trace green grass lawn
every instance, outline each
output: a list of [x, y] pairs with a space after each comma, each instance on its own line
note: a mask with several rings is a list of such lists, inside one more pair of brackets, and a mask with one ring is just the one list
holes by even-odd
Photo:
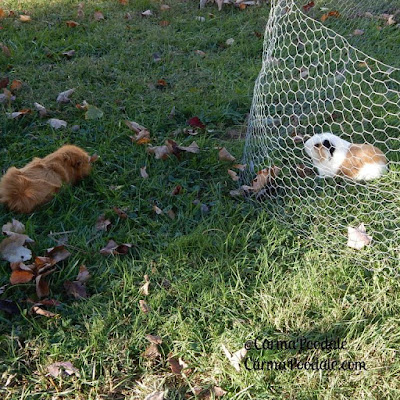
[[[84, 2], [84, 18], [77, 18], [78, 1], [4, 0], [1, 8], [32, 16], [31, 22], [21, 23], [17, 17], [0, 19], [0, 42], [8, 48], [12, 56], [0, 52], [0, 75], [24, 82], [11, 106], [3, 105], [0, 114], [0, 165], [2, 172], [13, 165], [21, 167], [34, 157], [42, 157], [65, 143], [73, 143], [101, 156], [90, 177], [75, 187], [64, 187], [53, 201], [27, 216], [14, 214], [1, 207], [0, 225], [15, 218], [24, 223], [30, 237], [34, 239], [33, 252], [38, 257], [57, 244], [54, 232], [69, 232], [67, 247], [71, 254], [49, 277], [50, 298], [59, 300], [62, 305], [46, 308], [58, 315], [57, 319], [31, 315], [27, 298], [36, 299], [34, 282], [4, 287], [0, 299], [17, 301], [22, 313], [13, 315], [0, 311], [0, 399], [142, 399], [156, 390], [165, 391], [165, 400], [207, 398], [206, 390], [217, 385], [227, 392], [223, 399], [398, 399], [400, 395], [398, 347], [400, 343], [400, 284], [396, 275], [368, 271], [368, 266], [354, 262], [355, 253], [349, 250], [339, 257], [318, 245], [311, 226], [309, 237], [302, 237], [247, 201], [230, 198], [229, 192], [237, 186], [226, 173], [231, 163], [218, 161], [218, 147], [224, 146], [241, 161], [246, 118], [251, 105], [253, 86], [261, 66], [263, 32], [268, 16], [268, 5], [241, 10], [226, 6], [221, 13], [212, 4], [199, 12], [197, 1], [169, 0], [170, 10], [161, 11], [159, 1], [133, 0], [126, 6], [115, 0]], [[346, 342], [345, 348], [331, 351], [278, 349], [248, 352], [248, 360], [260, 358], [266, 361], [325, 360], [365, 362], [366, 371], [307, 371], [300, 369], [281, 371], [235, 371], [222, 351], [222, 343], [233, 353], [254, 337], [286, 341], [304, 337], [312, 341], [335, 337]], [[168, 137], [187, 147], [194, 139], [202, 150], [199, 154], [183, 154], [180, 159], [157, 160], [133, 142], [124, 120], [136, 121], [150, 130], [153, 145], [162, 145]], [[35, 113], [11, 121], [5, 113], [33, 107], [35, 101], [45, 106], [55, 117], [69, 122], [66, 129], [54, 130]], [[88, 299], [76, 300], [68, 296], [62, 283], [74, 279], [83, 263], [89, 271]], [[69, 361], [79, 370], [79, 376], [48, 376], [47, 365], [59, 361]], [[133, 245], [128, 255], [103, 256], [99, 252], [109, 239]], [[148, 346], [147, 333], [162, 336], [159, 358], [150, 361], [143, 354]], [[104, 111], [104, 118], [86, 121], [84, 112], [74, 107], [84, 100]], [[186, 121], [197, 115], [207, 128], [194, 137], [176, 130], [188, 127]], [[109, 231], [95, 232], [96, 219], [103, 213], [113, 222]], [[167, 359], [181, 357], [189, 367], [174, 375]], [[59, 92], [76, 87], [70, 104], [60, 105], [55, 101]], [[9, 284], [10, 264], [0, 260], [0, 287]], [[146, 273], [151, 283], [147, 297], [140, 290]], [[138, 301], [145, 299], [152, 311], [143, 313]], [[126, 209], [127, 219], [119, 218], [112, 208]], [[95, 22], [93, 17], [94, 11], [101, 11], [106, 19]], [[179, 184], [184, 190], [174, 197], [170, 193]], [[139, 176], [142, 167], [147, 166], [148, 180]], [[80, 23], [73, 29], [65, 24], [69, 19]], [[150, 18], [140, 16], [148, 8], [154, 13]], [[153, 211], [154, 204], [164, 211], [160, 216]], [[76, 50], [71, 59], [61, 53]], [[176, 219], [168, 218], [167, 211], [174, 210]], [[390, 41], [399, 39], [390, 29]], [[377, 42], [371, 34], [371, 50]], [[159, 89], [160, 78], [168, 84]], [[225, 45], [231, 37], [235, 43]]]

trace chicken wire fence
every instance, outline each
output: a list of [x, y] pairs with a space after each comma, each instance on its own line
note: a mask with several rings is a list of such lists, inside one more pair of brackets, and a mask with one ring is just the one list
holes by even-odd
[[[386, 56], [393, 53], [393, 37], [400, 38], [400, 1], [352, 0], [318, 1], [272, 0], [264, 40], [262, 68], [256, 81], [244, 152], [244, 162], [247, 166], [241, 177], [242, 189], [245, 194], [261, 204], [277, 219], [287, 223], [296, 231], [311, 239], [313, 246], [320, 245], [333, 252], [353, 254], [355, 260], [362, 261], [365, 267], [375, 270], [399, 265], [400, 196], [399, 183], [400, 159], [399, 116], [400, 96], [400, 68], [385, 63]], [[357, 180], [344, 176], [323, 177], [305, 149], [306, 141], [314, 135], [329, 132], [353, 144], [369, 143], [387, 158], [387, 171], [376, 179]], [[351, 240], [361, 241], [348, 246], [349, 235], [362, 224], [361, 228]]]

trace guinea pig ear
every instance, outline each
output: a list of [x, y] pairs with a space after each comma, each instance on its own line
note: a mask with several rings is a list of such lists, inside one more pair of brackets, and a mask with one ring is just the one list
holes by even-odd
[[330, 141], [326, 139], [325, 141], [324, 139], [323, 146], [328, 150], [329, 150], [331, 156], [333, 156], [334, 150], [335, 152], [335, 147]]

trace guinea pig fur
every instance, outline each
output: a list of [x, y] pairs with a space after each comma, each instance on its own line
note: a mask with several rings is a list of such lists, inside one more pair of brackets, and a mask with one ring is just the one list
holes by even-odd
[[306, 141], [305, 146], [305, 151], [310, 157], [320, 176], [325, 177], [343, 176], [358, 181], [375, 179], [381, 177], [387, 170], [387, 159], [381, 150], [370, 144], [353, 144], [331, 133], [324, 133], [320, 134], [316, 134]]

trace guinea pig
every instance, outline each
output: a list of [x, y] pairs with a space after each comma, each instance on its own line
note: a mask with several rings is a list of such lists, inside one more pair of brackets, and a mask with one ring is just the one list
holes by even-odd
[[305, 150], [312, 160], [313, 164], [318, 170], [320, 177], [326, 177], [343, 176], [358, 181], [375, 179], [381, 177], [387, 170], [387, 166], [388, 162], [383, 152], [376, 147], [370, 144], [353, 144], [331, 133], [322, 133], [313, 136], [305, 142]]

